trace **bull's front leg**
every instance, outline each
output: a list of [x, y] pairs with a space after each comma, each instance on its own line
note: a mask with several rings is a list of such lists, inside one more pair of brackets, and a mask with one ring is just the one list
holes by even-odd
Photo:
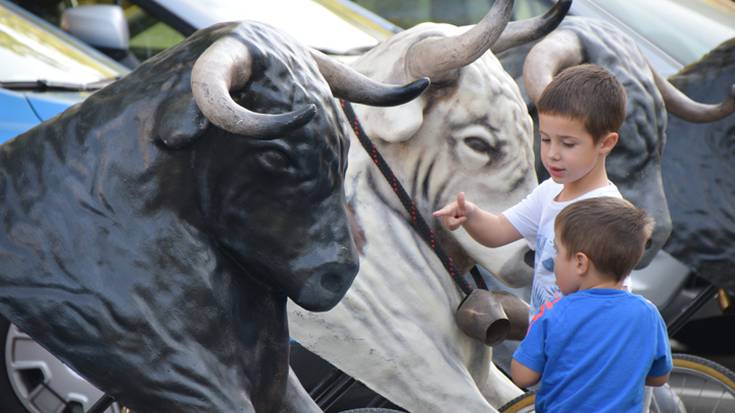
[[281, 408], [278, 413], [323, 413], [323, 410], [316, 404], [303, 387], [292, 369], [289, 366], [289, 372], [286, 390]]

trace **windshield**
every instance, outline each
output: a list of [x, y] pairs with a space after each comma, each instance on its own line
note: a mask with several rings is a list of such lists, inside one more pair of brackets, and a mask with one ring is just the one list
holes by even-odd
[[724, 41], [735, 37], [735, 3], [729, 0], [647, 0], [645, 1], [595, 1], [596, 5], [644, 36], [651, 42], [684, 65], [697, 60]]
[[111, 64], [107, 65], [100, 60], [89, 55], [81, 48], [24, 17], [10, 8], [0, 3], [0, 63], [0, 81], [4, 82], [45, 80], [53, 82], [76, 83], [91, 83], [121, 75], [122, 69]]

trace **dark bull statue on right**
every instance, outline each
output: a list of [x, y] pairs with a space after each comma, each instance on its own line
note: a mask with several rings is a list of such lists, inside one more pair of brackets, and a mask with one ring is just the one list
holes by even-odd
[[[673, 232], [664, 249], [685, 263], [702, 277], [719, 287], [735, 289], [735, 182], [735, 117], [730, 117], [704, 125], [691, 124], [678, 117], [670, 117], [668, 133], [669, 140], [664, 150], [663, 175], [666, 192], [673, 223]], [[711, 51], [700, 60], [689, 65], [670, 78], [671, 83], [684, 93], [702, 101], [719, 101], [731, 94], [735, 83], [735, 39], [730, 39]]]
[[229, 23], [202, 30], [183, 43], [142, 64], [134, 72], [58, 116], [0, 147], [0, 312], [72, 368], [134, 412], [246, 412], [319, 411], [289, 371], [286, 298], [311, 311], [329, 310], [343, 297], [359, 267], [346, 211], [343, 187], [349, 141], [344, 117], [332, 95], [370, 105], [401, 104], [419, 95], [428, 82], [421, 79], [406, 87], [390, 87], [373, 81], [266, 26], [255, 23]]

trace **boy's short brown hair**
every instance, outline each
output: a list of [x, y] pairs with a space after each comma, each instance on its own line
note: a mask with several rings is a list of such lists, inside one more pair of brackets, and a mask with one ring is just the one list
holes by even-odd
[[590, 64], [584, 64], [568, 68], [556, 75], [543, 91], [536, 105], [539, 113], [565, 116], [582, 121], [596, 143], [603, 137], [609, 133], [618, 131], [625, 118], [626, 106], [626, 93], [622, 85], [612, 74], [598, 65]]
[[642, 256], [647, 242], [650, 238], [654, 225], [654, 220], [642, 209], [636, 207], [628, 201], [612, 197], [596, 197], [575, 202], [564, 208], [557, 216], [555, 222], [555, 231], [570, 257], [578, 252], [584, 253], [600, 272], [620, 281], [631, 272]]

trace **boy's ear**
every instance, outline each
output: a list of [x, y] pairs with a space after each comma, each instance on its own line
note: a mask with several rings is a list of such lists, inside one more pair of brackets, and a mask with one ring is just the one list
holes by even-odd
[[574, 257], [575, 265], [575, 269], [578, 275], [582, 276], [588, 272], [590, 266], [590, 262], [588, 257], [582, 252], [577, 252]]
[[600, 149], [601, 153], [607, 155], [614, 148], [617, 143], [619, 139], [619, 134], [616, 132], [611, 132], [606, 135], [600, 140]]

